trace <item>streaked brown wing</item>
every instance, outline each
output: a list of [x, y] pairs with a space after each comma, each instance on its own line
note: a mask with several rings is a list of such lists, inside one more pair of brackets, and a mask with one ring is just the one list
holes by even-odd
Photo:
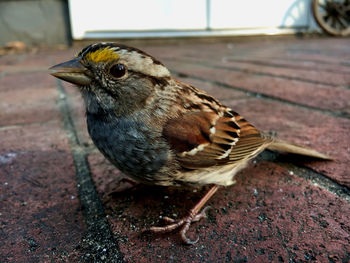
[[237, 162], [252, 155], [266, 143], [266, 139], [261, 136], [260, 132], [239, 115], [229, 109], [220, 113], [210, 112], [188, 112], [178, 118], [172, 119], [167, 122], [163, 131], [163, 135], [170, 145], [172, 150], [175, 152], [180, 163], [185, 168], [194, 169], [208, 167], [215, 165], [220, 165]]
[[241, 129], [240, 137], [238, 142], [233, 146], [229, 156], [228, 162], [231, 163], [238, 162], [244, 159], [248, 159], [252, 158], [257, 154], [263, 150], [269, 145], [272, 140], [271, 138], [265, 135], [258, 130], [241, 116], [237, 114], [236, 119]]

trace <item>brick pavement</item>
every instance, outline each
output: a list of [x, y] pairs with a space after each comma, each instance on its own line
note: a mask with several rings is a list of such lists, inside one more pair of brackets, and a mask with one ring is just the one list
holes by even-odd
[[284, 38], [247, 39], [203, 42], [193, 40], [161, 44], [157, 43], [138, 42], [136, 46], [143, 49], [161, 60], [180, 79], [209, 92], [240, 113], [262, 130], [273, 132], [282, 138], [311, 147], [334, 157], [334, 162], [324, 162], [307, 160], [265, 152], [237, 176], [237, 184], [219, 191], [208, 203], [212, 206], [207, 219], [192, 225], [190, 236], [200, 235], [200, 241], [194, 246], [184, 246], [176, 233], [157, 235], [142, 231], [150, 226], [161, 224], [159, 215], [181, 217], [199, 199], [203, 189], [196, 192], [171, 188], [139, 187], [116, 193], [117, 183], [121, 175], [94, 147], [87, 134], [82, 101], [78, 91], [70, 85], [57, 80], [47, 74], [47, 67], [72, 57], [80, 47], [63, 50], [41, 50], [37, 53], [0, 56], [0, 191], [1, 195], [0, 214], [0, 262], [262, 262], [349, 262], [350, 258], [350, 137], [350, 39], [322, 38]]

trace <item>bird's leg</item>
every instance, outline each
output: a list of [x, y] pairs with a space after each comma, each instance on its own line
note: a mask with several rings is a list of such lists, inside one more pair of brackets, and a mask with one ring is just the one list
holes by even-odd
[[194, 244], [200, 239], [198, 238], [193, 241], [186, 237], [186, 233], [188, 230], [192, 222], [196, 222], [206, 217], [206, 212], [210, 207], [208, 206], [203, 209], [199, 214], [199, 212], [206, 203], [215, 193], [220, 186], [214, 185], [209, 190], [195, 206], [189, 211], [189, 215], [179, 220], [175, 220], [168, 217], [162, 218], [170, 224], [163, 227], [151, 227], [149, 231], [161, 233], [169, 232], [182, 226], [180, 233], [182, 240], [187, 244]]

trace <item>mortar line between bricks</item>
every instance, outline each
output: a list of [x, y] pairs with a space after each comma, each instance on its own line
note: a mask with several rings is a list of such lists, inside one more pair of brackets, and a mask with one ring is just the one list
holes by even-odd
[[314, 111], [329, 115], [335, 117], [350, 119], [350, 114], [343, 112], [339, 112], [323, 109], [318, 108], [311, 106], [297, 103], [280, 98], [273, 96], [257, 92], [246, 90], [246, 89], [231, 85], [226, 84], [219, 81], [215, 81], [195, 76], [189, 75], [188, 73], [178, 72], [180, 71], [171, 70], [172, 74], [177, 74], [178, 76], [201, 81], [209, 83], [223, 88], [230, 89], [237, 91], [244, 92], [246, 95], [260, 99], [260, 98], [263, 99], [272, 101], [300, 108]]
[[280, 166], [285, 168], [294, 175], [305, 180], [311, 182], [315, 186], [317, 186], [345, 200], [350, 203], [350, 188], [346, 186], [340, 184], [334, 180], [308, 167], [303, 166], [299, 166], [288, 161], [283, 161], [284, 157], [278, 153], [267, 150], [260, 155], [257, 159], [272, 161]]
[[350, 63], [348, 62], [341, 62], [340, 65], [348, 67], [350, 67]]
[[[318, 85], [322, 85], [332, 87], [342, 88], [346, 88], [346, 87], [339, 85], [312, 80], [303, 78], [288, 76], [276, 74], [260, 72], [258, 71], [244, 69], [238, 68], [240, 67], [231, 66], [213, 65], [208, 62], [204, 60], [199, 61], [197, 62], [178, 59], [178, 61], [187, 63], [189, 64], [203, 66], [212, 69], [221, 69], [228, 70], [236, 72], [247, 73], [252, 74], [258, 76], [262, 76], [278, 78], [283, 79], [296, 81]], [[282, 66], [279, 68], [283, 68]]]
[[36, 122], [21, 123], [17, 124], [1, 126], [0, 124], [0, 131], [6, 130], [15, 129], [23, 127], [27, 127], [43, 125], [52, 123], [56, 123], [59, 121], [57, 120], [46, 120], [48, 121]]
[[[283, 68], [297, 70], [311, 70], [308, 68], [304, 67], [300, 68], [299, 66], [295, 65], [289, 65], [281, 63], [282, 64], [264, 62], [257, 60], [244, 60], [228, 58], [227, 62], [234, 62], [251, 64], [255, 64], [277, 68]], [[318, 68], [320, 69], [315, 69], [315, 71], [319, 72], [334, 73], [343, 74], [345, 75], [350, 73], [350, 72], [337, 70], [328, 69], [322, 69]], [[302, 60], [296, 60], [294, 61], [303, 62], [309, 62], [326, 64], [328, 65], [335, 66], [339, 65], [344, 66], [343, 64], [333, 63], [328, 63], [324, 61], [320, 61]], [[288, 58], [288, 60], [293, 60], [289, 58]]]
[[71, 149], [76, 170], [76, 174], [79, 198], [82, 206], [83, 213], [88, 230], [87, 236], [83, 240], [83, 246], [86, 251], [83, 259], [84, 261], [103, 262], [124, 262], [122, 253], [119, 248], [117, 240], [113, 235], [101, 202], [94, 185], [86, 158], [87, 154], [79, 144], [79, 140], [71, 113], [69, 104], [67, 100], [67, 94], [60, 80], [57, 80], [57, 87], [61, 100], [58, 101], [58, 106], [63, 118], [64, 127], [67, 133]]
[[[332, 66], [341, 66], [350, 67], [350, 63], [329, 61], [324, 60], [307, 58], [308, 59], [300, 58], [294, 58], [290, 57], [286, 58], [276, 57], [259, 57], [259, 56], [254, 59], [241, 59], [241, 57], [233, 56], [226, 56], [227, 61], [238, 62], [250, 64], [258, 64], [264, 66], [268, 66], [280, 68], [281, 67], [289, 69], [294, 69], [301, 70], [299, 69], [308, 70], [308, 68], [306, 67], [301, 68], [297, 65], [286, 64], [282, 62], [265, 62], [271, 60], [286, 60], [307, 63], [323, 64], [331, 66], [326, 69], [319, 68], [315, 71], [323, 72], [327, 72], [345, 74], [349, 74], [349, 72], [345, 70], [346, 71], [337, 70], [333, 70]], [[191, 54], [184, 54], [184, 56], [194, 58], [199, 58]]]
[[[245, 73], [249, 73], [258, 76], [262, 76], [278, 78], [283, 79], [296, 81], [318, 85], [322, 85], [331, 87], [335, 87], [342, 88], [342, 86], [337, 85], [329, 83], [307, 79], [296, 77], [281, 75], [277, 74], [267, 73], [251, 70], [247, 70], [236, 67], [226, 66], [214, 66], [217, 68], [222, 69], [239, 72]], [[210, 68], [215, 68], [208, 64], [205, 64], [203, 65]]]
[[26, 74], [41, 73], [48, 72], [47, 68], [42, 68], [38, 69], [22, 69], [17, 71], [5, 70], [3, 75], [2, 76], [2, 77], [7, 76], [15, 75], [18, 74], [22, 74], [22, 75]]
[[350, 191], [349, 187], [340, 184], [333, 179], [315, 171], [312, 169], [308, 167], [298, 166], [294, 164], [290, 163], [275, 162], [278, 164], [294, 172], [292, 173], [311, 182], [316, 186], [318, 186], [330, 192], [343, 199], [344, 199], [350, 203]]

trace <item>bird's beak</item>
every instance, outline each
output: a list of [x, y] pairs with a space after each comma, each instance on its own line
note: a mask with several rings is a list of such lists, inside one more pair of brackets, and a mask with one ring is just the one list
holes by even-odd
[[74, 84], [81, 86], [86, 86], [90, 84], [91, 82], [91, 78], [87, 75], [89, 74], [89, 70], [83, 66], [80, 62], [80, 57], [73, 59], [66, 62], [61, 63], [51, 67], [51, 68], [48, 69], [52, 72], [50, 74], [55, 77]]

